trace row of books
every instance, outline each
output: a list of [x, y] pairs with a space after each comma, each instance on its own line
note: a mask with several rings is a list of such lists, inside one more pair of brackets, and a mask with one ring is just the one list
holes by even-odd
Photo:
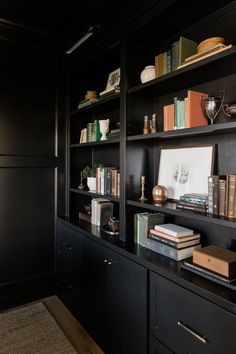
[[230, 218], [236, 218], [236, 174], [231, 174], [229, 175], [213, 175], [208, 177], [208, 196], [209, 202], [208, 213], [223, 216]]
[[91, 208], [91, 223], [98, 226], [103, 226], [107, 225], [110, 218], [113, 217], [113, 203], [106, 199], [102, 198], [94, 198], [92, 199]]
[[134, 214], [134, 241], [144, 247], [146, 247], [147, 239], [149, 232], [150, 228], [154, 227], [154, 225], [164, 223], [164, 214], [160, 213], [141, 212], [143, 213], [138, 213]]
[[208, 212], [208, 195], [205, 194], [191, 193], [187, 194], [185, 194], [181, 196], [180, 195], [180, 200], [177, 205], [177, 208], [188, 210], [191, 210], [204, 213]]
[[202, 110], [201, 101], [202, 97], [207, 97], [209, 96], [205, 93], [189, 90], [187, 92], [187, 97], [174, 97], [173, 104], [167, 105], [163, 107], [164, 127], [164, 131], [168, 131], [170, 130], [188, 128], [200, 126], [204, 126], [208, 125], [208, 120], [204, 114]]
[[90, 105], [94, 103], [99, 101], [99, 98], [89, 98], [85, 99], [79, 102], [78, 107], [78, 109], [80, 109]]
[[191, 56], [196, 53], [197, 53], [197, 43], [189, 39], [182, 36], [180, 36], [179, 40], [174, 42], [167, 51], [159, 54], [155, 57], [155, 61], [156, 77], [163, 75], [175, 70], [184, 63], [185, 59]]
[[87, 125], [87, 127], [81, 130], [80, 139], [80, 143], [84, 143], [100, 141], [102, 136], [99, 126], [99, 120], [94, 120], [94, 122], [89, 122]]
[[102, 167], [100, 166], [96, 168], [96, 193], [101, 194], [106, 194], [114, 196], [119, 196], [120, 194], [120, 174], [119, 170], [115, 167]]
[[195, 232], [191, 229], [174, 224], [168, 223], [170, 224], [166, 224], [156, 225], [150, 229], [148, 238], [147, 239], [146, 247], [151, 250], [175, 260], [178, 261], [191, 257], [193, 253], [193, 251], [201, 247], [200, 240], [200, 234]]

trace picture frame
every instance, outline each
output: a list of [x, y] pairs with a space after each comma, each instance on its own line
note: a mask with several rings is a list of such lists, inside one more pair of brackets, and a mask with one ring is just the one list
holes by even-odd
[[120, 68], [119, 68], [115, 70], [110, 73], [109, 74], [106, 87], [106, 91], [109, 91], [113, 89], [117, 86], [119, 85], [120, 81]]
[[161, 148], [159, 164], [158, 185], [164, 185], [167, 189], [167, 198], [171, 200], [178, 201], [181, 195], [188, 193], [193, 193], [208, 194], [208, 176], [213, 175], [214, 160], [215, 144], [211, 145], [205, 145], [182, 147]]

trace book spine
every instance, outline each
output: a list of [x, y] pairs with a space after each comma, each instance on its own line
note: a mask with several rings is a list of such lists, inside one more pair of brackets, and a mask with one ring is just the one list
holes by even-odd
[[225, 216], [225, 203], [226, 199], [225, 201], [226, 187], [226, 181], [221, 179], [219, 181], [219, 215], [221, 216]]
[[209, 176], [208, 179], [208, 212], [209, 214], [213, 214], [213, 180], [212, 176]]
[[185, 204], [178, 203], [177, 206], [177, 208], [181, 209], [194, 211], [199, 212], [205, 213], [206, 212], [206, 208], [199, 207], [195, 206], [183, 205]]
[[101, 176], [101, 189], [100, 193], [103, 194], [105, 194], [104, 183], [104, 168], [101, 168], [101, 174], [100, 172]]
[[171, 50], [170, 48], [167, 52], [166, 67], [166, 73], [170, 73], [171, 71]]
[[205, 206], [206, 204], [206, 200], [199, 198], [195, 198], [186, 196], [182, 195], [184, 196], [180, 196], [180, 201], [191, 203], [193, 203], [197, 205]]
[[233, 218], [234, 216], [234, 208], [235, 202], [234, 204], [235, 199], [235, 195], [236, 179], [236, 175], [229, 175], [229, 179], [228, 196], [228, 215], [226, 215], [230, 218]]

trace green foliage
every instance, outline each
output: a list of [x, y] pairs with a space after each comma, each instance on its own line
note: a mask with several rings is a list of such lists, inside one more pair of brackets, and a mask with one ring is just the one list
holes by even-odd
[[82, 170], [83, 178], [92, 177], [96, 177], [96, 169], [97, 167], [101, 167], [103, 165], [96, 165], [92, 166], [87, 166]]

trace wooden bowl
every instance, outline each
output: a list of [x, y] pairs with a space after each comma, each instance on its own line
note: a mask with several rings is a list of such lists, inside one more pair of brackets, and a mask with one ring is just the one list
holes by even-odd
[[197, 47], [197, 52], [199, 53], [204, 52], [210, 49], [211, 49], [217, 45], [221, 43], [223, 44], [225, 43], [225, 39], [221, 37], [211, 37], [199, 43]]

